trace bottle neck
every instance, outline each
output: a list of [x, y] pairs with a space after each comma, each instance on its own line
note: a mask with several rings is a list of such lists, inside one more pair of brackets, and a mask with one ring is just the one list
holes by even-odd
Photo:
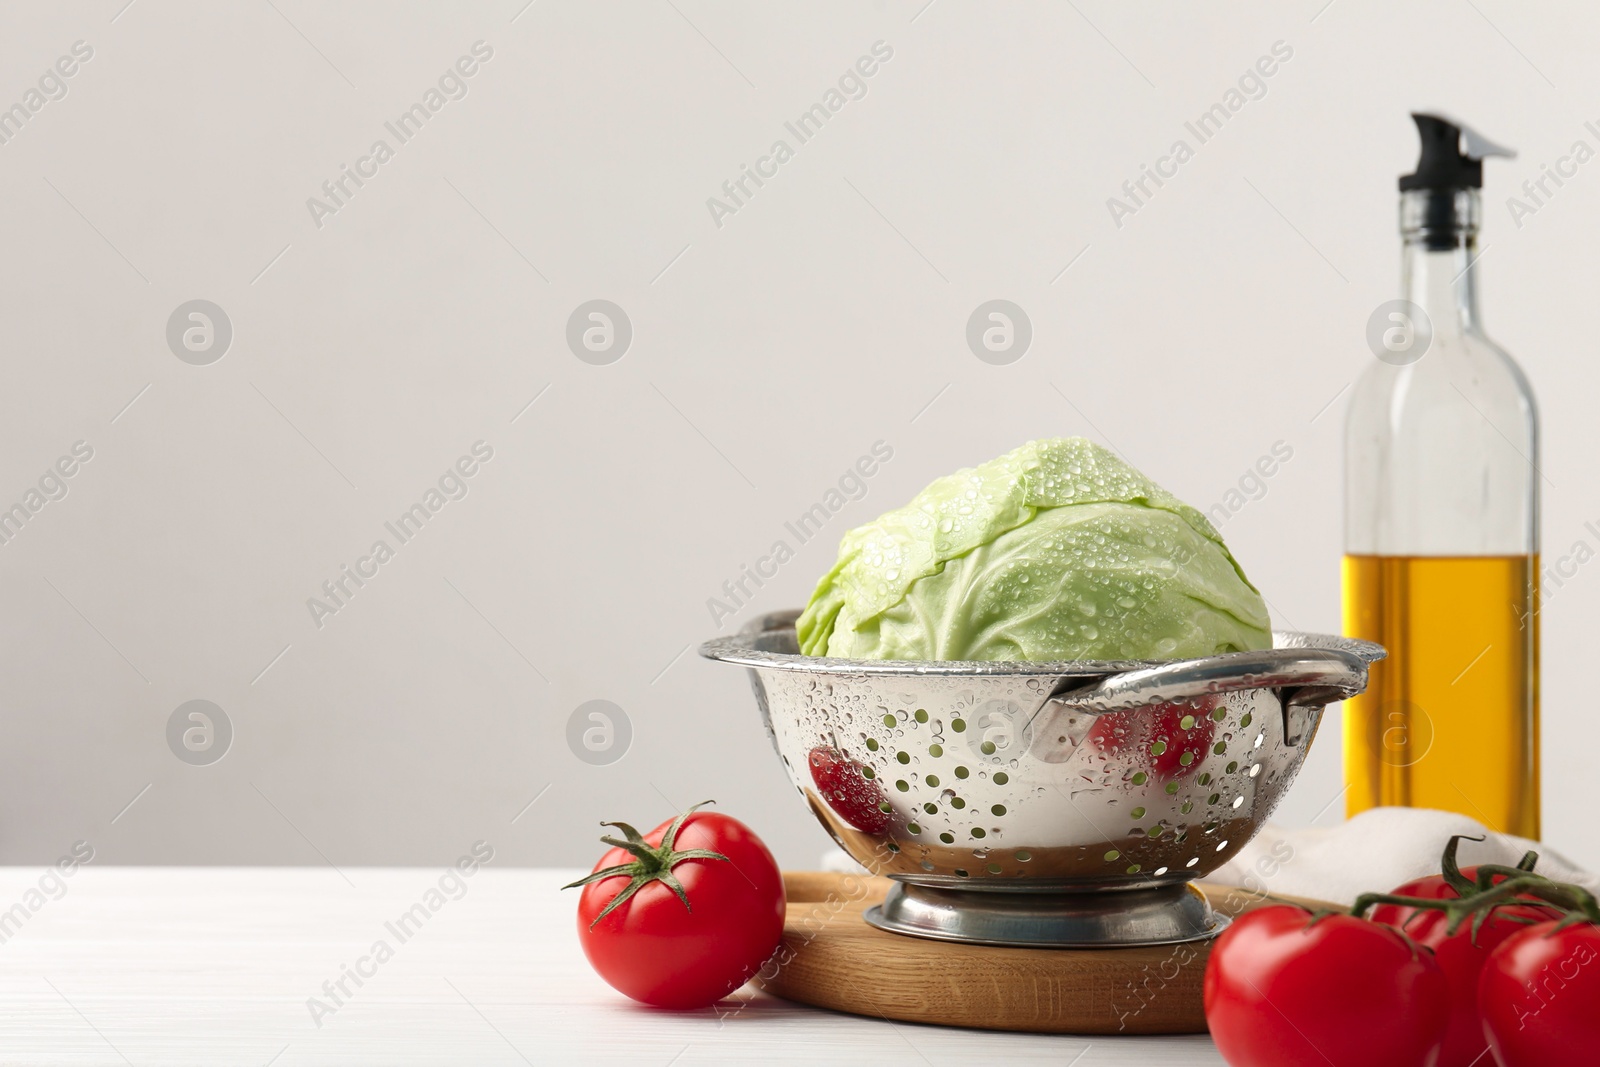
[[1401, 229], [1403, 241], [1401, 277], [1402, 295], [1427, 313], [1435, 339], [1480, 331], [1475, 274], [1476, 245], [1481, 197], [1476, 189], [1416, 190], [1401, 193]]

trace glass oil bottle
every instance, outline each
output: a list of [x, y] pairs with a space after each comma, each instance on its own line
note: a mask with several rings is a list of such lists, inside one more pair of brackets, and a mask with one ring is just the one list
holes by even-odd
[[1537, 413], [1529, 383], [1515, 361], [1482, 332], [1474, 273], [1483, 157], [1508, 154], [1461, 124], [1437, 115], [1414, 115], [1424, 145], [1416, 173], [1401, 178], [1402, 298], [1379, 307], [1368, 326], [1368, 340], [1377, 358], [1356, 385], [1346, 423], [1344, 632], [1385, 645], [1390, 656], [1374, 665], [1368, 690], [1344, 707], [1346, 806], [1350, 815], [1381, 804], [1435, 808], [1467, 814], [1494, 830], [1536, 839], [1540, 834], [1538, 653], [1539, 445]]

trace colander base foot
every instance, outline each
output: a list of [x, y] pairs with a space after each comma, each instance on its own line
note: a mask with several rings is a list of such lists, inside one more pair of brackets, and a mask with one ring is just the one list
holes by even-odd
[[1173, 944], [1210, 939], [1224, 930], [1230, 920], [1212, 910], [1202, 890], [1191, 884], [1104, 892], [1042, 893], [947, 889], [896, 882], [880, 905], [869, 908], [863, 917], [868, 924], [890, 932], [929, 939], [987, 945], [1068, 948], [1121, 947]]

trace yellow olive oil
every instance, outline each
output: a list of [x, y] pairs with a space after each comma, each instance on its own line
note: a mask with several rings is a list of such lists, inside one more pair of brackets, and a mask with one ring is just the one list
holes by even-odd
[[1366, 694], [1344, 704], [1346, 807], [1350, 816], [1380, 804], [1445, 809], [1473, 817], [1494, 830], [1536, 839], [1540, 836], [1538, 653], [1538, 555], [1459, 557], [1346, 555], [1343, 564], [1343, 617], [1345, 634], [1382, 644], [1390, 655], [1373, 666]]

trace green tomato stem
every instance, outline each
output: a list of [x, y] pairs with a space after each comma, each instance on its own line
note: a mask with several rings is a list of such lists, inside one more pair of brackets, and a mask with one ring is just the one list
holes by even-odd
[[677, 850], [676, 838], [688, 816], [699, 808], [714, 802], [706, 801], [692, 806], [678, 815], [664, 834], [660, 846], [651, 846], [632, 825], [621, 822], [602, 822], [601, 826], [613, 826], [623, 833], [624, 839], [602, 835], [601, 841], [613, 847], [623, 849], [635, 857], [633, 862], [607, 867], [567, 885], [563, 889], [576, 888], [613, 877], [629, 877], [629, 884], [612, 899], [590, 924], [591, 929], [650, 882], [658, 881], [670, 888], [688, 911], [693, 912], [684, 887], [672, 872], [677, 864], [690, 859], [703, 859], [730, 862], [726, 855], [707, 849]]
[[1350, 914], [1364, 918], [1371, 908], [1380, 904], [1444, 912], [1448, 920], [1448, 933], [1453, 934], [1470, 918], [1473, 922], [1474, 937], [1495, 907], [1523, 904], [1541, 905], [1525, 899], [1531, 897], [1562, 912], [1564, 922], [1588, 922], [1600, 926], [1600, 904], [1593, 894], [1579, 886], [1561, 883], [1523, 869], [1486, 865], [1480, 868], [1480, 884], [1486, 876], [1505, 875], [1505, 881], [1480, 890], [1471, 882], [1466, 883], [1473, 891], [1454, 900], [1410, 897], [1386, 893], [1363, 894], [1352, 906]]

